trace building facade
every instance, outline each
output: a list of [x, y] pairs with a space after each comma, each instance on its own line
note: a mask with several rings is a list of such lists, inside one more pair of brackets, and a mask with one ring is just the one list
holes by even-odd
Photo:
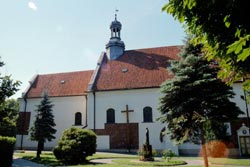
[[[24, 149], [36, 147], [36, 142], [29, 141], [28, 130], [34, 120], [36, 106], [41, 100], [42, 93], [46, 92], [54, 105], [53, 111], [57, 130], [56, 139], [51, 142], [46, 142], [44, 146], [48, 149], [53, 148], [64, 130], [73, 126], [90, 129], [94, 131], [97, 135], [97, 150], [134, 151], [139, 149], [145, 141], [146, 128], [149, 129], [149, 141], [153, 148], [157, 150], [171, 149], [177, 154], [198, 154], [201, 146], [188, 143], [177, 146], [173, 145], [172, 141], [166, 136], [162, 132], [167, 129], [165, 125], [156, 120], [160, 115], [157, 109], [158, 107], [158, 100], [161, 96], [160, 90], [160, 86], [164, 81], [174, 77], [167, 69], [170, 65], [170, 60], [178, 60], [181, 46], [171, 46], [152, 48], [133, 50], [125, 50], [125, 45], [121, 38], [121, 33], [122, 25], [115, 16], [115, 20], [110, 25], [111, 36], [106, 46], [106, 52], [101, 53], [96, 69], [92, 71], [85, 71], [66, 73], [39, 75], [32, 80], [27, 90], [20, 99], [20, 107], [19, 132], [17, 139], [16, 147]], [[247, 106], [244, 100], [244, 94], [240, 83], [236, 83], [233, 88], [236, 95], [233, 101], [235, 101], [245, 114], [240, 116], [240, 120], [234, 124], [228, 123], [228, 136], [229, 134], [233, 144], [231, 154], [237, 154], [246, 155], [250, 154], [249, 123], [247, 112]]]

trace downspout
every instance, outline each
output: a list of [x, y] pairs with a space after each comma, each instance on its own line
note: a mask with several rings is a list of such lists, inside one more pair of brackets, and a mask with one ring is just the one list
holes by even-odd
[[24, 108], [24, 114], [25, 114], [24, 118], [22, 122], [22, 131], [21, 140], [21, 144], [20, 149], [23, 149], [23, 139], [24, 131], [26, 120], [27, 101], [27, 97], [28, 93], [30, 90], [33, 84], [36, 80], [38, 76], [39, 75], [35, 75], [35, 77], [34, 75], [30, 81], [29, 80], [30, 86], [29, 85], [28, 89], [25, 90], [23, 97], [25, 103]]
[[93, 116], [94, 116], [93, 120], [94, 122], [93, 129], [95, 133], [96, 131], [96, 101], [95, 86], [94, 87], [97, 78], [98, 76], [99, 71], [102, 64], [104, 60], [105, 56], [105, 52], [102, 52], [100, 57], [97, 63], [97, 66], [92, 76], [88, 86], [88, 91], [93, 92], [93, 113], [94, 111]]
[[86, 94], [85, 97], [85, 102], [86, 100], [85, 111], [86, 115], [85, 116], [85, 126], [81, 128], [84, 129], [88, 126], [87, 117], [87, 105], [88, 101], [87, 103], [88, 98]]
[[247, 127], [250, 128], [249, 116], [248, 105], [247, 98], [246, 91], [247, 90], [243, 89], [244, 97], [245, 104], [247, 117]]
[[[246, 90], [242, 87], [244, 97], [242, 98], [245, 102], [246, 111], [247, 117], [247, 127], [250, 128], [249, 115], [248, 107], [248, 103], [247, 99]], [[243, 82], [245, 82], [245, 78], [243, 76]]]
[[93, 129], [94, 127], [94, 132], [96, 132], [96, 98], [95, 89], [93, 92], [93, 97], [94, 101], [93, 99], [94, 103], [94, 109], [93, 107], [94, 111], [94, 125]]
[[23, 150], [23, 142], [24, 130], [24, 126], [26, 125], [24, 125], [26, 122], [26, 115], [27, 101], [26, 97], [24, 97], [24, 103], [25, 101], [24, 108], [24, 117], [22, 123], [22, 131], [21, 140], [21, 144], [20, 149]]

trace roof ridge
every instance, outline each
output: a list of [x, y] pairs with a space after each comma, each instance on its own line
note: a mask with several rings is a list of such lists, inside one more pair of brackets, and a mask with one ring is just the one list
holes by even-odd
[[184, 45], [170, 45], [172, 46], [167, 46], [153, 47], [145, 48], [133, 49], [125, 50], [125, 52], [128, 51], [136, 51], [145, 50], [156, 49], [165, 48], [176, 47], [180, 47]]
[[39, 76], [52, 75], [65, 74], [69, 74], [83, 72], [92, 72], [95, 70], [82, 70], [80, 71], [76, 71], [62, 72], [51, 73], [43, 74], [36, 74]]

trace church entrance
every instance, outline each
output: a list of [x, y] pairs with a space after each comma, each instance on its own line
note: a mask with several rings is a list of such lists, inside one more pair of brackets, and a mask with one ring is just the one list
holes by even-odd
[[239, 147], [239, 151], [241, 156], [249, 156], [250, 154], [250, 128], [248, 127], [243, 123], [241, 127], [237, 130], [238, 139]]
[[139, 133], [138, 131], [139, 127], [138, 123], [130, 123], [129, 118], [129, 113], [134, 112], [134, 110], [130, 110], [129, 111], [128, 106], [127, 104], [125, 110], [121, 111], [121, 113], [125, 113], [126, 121], [126, 123], [105, 123], [104, 129], [96, 129], [95, 131], [97, 135], [108, 135], [109, 137], [109, 143], [110, 149], [125, 149], [129, 151], [129, 153], [131, 149], [138, 149], [139, 147]]
[[[128, 150], [133, 149], [138, 149], [139, 147], [139, 138], [138, 127], [139, 129], [138, 123], [128, 123], [130, 124], [124, 123], [106, 123], [104, 129], [96, 129], [95, 131], [97, 135], [108, 135], [110, 140], [109, 141], [110, 149], [124, 149]], [[128, 132], [127, 129], [128, 127], [130, 130], [128, 135], [127, 131]]]
[[[120, 124], [116, 124], [112, 126], [113, 128], [111, 129], [113, 129], [110, 133], [110, 149], [128, 149], [126, 150], [134, 149], [138, 149], [139, 142], [138, 139], [138, 123], [130, 123], [129, 125], [121, 123]], [[127, 134], [127, 127], [131, 128], [129, 134]], [[107, 127], [109, 126], [111, 125], [107, 125]]]

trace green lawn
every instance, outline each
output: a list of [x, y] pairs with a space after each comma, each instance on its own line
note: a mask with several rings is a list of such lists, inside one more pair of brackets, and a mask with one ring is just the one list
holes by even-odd
[[[71, 167], [86, 167], [96, 165], [100, 167], [113, 167], [117, 166], [117, 165], [122, 167], [135, 166], [146, 167], [163, 166], [167, 166], [179, 164], [179, 165], [184, 164], [185, 164], [185, 161], [177, 159], [173, 159], [173, 160], [169, 162], [163, 161], [158, 160], [154, 162], [138, 162], [138, 156], [134, 155], [117, 154], [113, 154], [107, 153], [108, 154], [99, 153], [94, 155], [86, 158], [89, 160], [102, 159], [113, 159], [114, 164], [95, 164], [90, 162], [87, 164], [74, 165], [72, 166], [71, 164]], [[41, 155], [41, 159], [39, 160], [35, 158], [36, 154], [35, 152], [29, 152], [25, 153], [15, 153], [14, 156], [18, 157], [35, 162], [46, 165], [47, 166], [59, 166], [66, 165], [56, 160], [53, 154], [54, 153], [42, 153]]]
[[[144, 162], [138, 161], [138, 156], [134, 155], [119, 154], [101, 153], [97, 153], [99, 154], [94, 154], [94, 155], [87, 158], [88, 160], [105, 159], [113, 159], [113, 164], [92, 164], [94, 163], [83, 164], [71, 166], [69, 167], [87, 167], [91, 166], [106, 167], [113, 167], [117, 166], [122, 167], [128, 167], [135, 166], [144, 167], [167, 166], [171, 166], [179, 164], [185, 164], [185, 160], [202, 160], [202, 158], [200, 157], [184, 157], [174, 158], [169, 162], [163, 161], [162, 159], [158, 158], [153, 162]], [[26, 152], [24, 153], [15, 153], [14, 156], [26, 159], [35, 162], [43, 164], [47, 166], [62, 166], [66, 165], [56, 160], [52, 152], [46, 152], [42, 154], [41, 155], [41, 159], [39, 160], [35, 158], [36, 154], [36, 152]], [[219, 167], [219, 165], [233, 165], [231, 166], [238, 165], [247, 166], [249, 167], [250, 161], [250, 159], [241, 159], [221, 158], [209, 158], [209, 162], [213, 164], [209, 167]], [[187, 166], [190, 167], [203, 167], [201, 166]]]
[[223, 164], [232, 165], [247, 166], [249, 167], [250, 165], [250, 159], [241, 159], [225, 158], [209, 158], [209, 162], [211, 162], [213, 164]]

